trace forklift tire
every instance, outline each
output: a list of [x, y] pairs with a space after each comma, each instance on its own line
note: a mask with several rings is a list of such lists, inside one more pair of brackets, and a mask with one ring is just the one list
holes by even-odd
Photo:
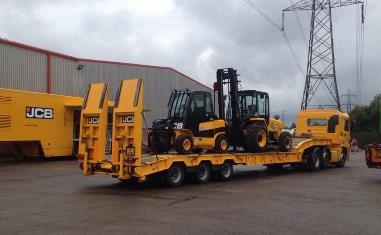
[[215, 141], [214, 151], [218, 153], [223, 153], [227, 152], [229, 146], [227, 137], [223, 134], [219, 134], [221, 135], [218, 135]]
[[209, 182], [212, 173], [211, 168], [208, 163], [204, 162], [202, 162], [196, 167], [195, 178], [196, 183], [203, 184]]
[[175, 146], [176, 151], [180, 154], [183, 154], [192, 152], [193, 147], [193, 143], [190, 137], [182, 135], [176, 139]]
[[278, 143], [279, 149], [282, 152], [290, 152], [292, 148], [292, 138], [290, 133], [288, 132], [282, 132], [279, 137]]
[[307, 159], [307, 165], [306, 165], [308, 170], [312, 171], [316, 171], [320, 169], [321, 165], [322, 157], [322, 152], [320, 148], [318, 147], [314, 147], [316, 148], [313, 148], [310, 155]]
[[218, 179], [222, 181], [228, 181], [232, 179], [233, 175], [233, 166], [231, 162], [229, 161], [225, 161], [220, 167], [220, 169], [218, 171]]
[[165, 177], [167, 184], [171, 187], [176, 187], [182, 185], [184, 181], [185, 177], [185, 172], [184, 167], [180, 164], [175, 164], [177, 163], [173, 164], [172, 165], [166, 172]]
[[245, 151], [252, 152], [262, 152], [266, 150], [268, 139], [267, 132], [265, 128], [254, 125], [251, 125], [247, 127], [247, 133], [245, 141]]

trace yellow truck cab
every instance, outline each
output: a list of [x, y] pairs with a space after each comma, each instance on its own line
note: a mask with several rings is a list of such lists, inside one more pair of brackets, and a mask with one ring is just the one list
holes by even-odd
[[311, 136], [317, 138], [327, 138], [331, 139], [333, 143], [346, 145], [349, 149], [350, 136], [349, 134], [350, 128], [349, 115], [336, 110], [331, 110], [316, 109], [312, 110], [305, 110], [298, 113], [297, 121], [296, 136]]
[[329, 139], [331, 143], [329, 147], [321, 149], [323, 158], [322, 164], [326, 163], [330, 162], [331, 158], [333, 152], [337, 152], [341, 153], [341, 158], [348, 161], [350, 149], [350, 126], [349, 115], [336, 110], [318, 109], [312, 109], [310, 110], [304, 110], [298, 113], [297, 120], [295, 136], [301, 138], [325, 139]]

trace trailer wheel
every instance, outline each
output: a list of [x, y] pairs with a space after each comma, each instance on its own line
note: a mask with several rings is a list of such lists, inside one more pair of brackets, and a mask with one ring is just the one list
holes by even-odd
[[224, 153], [228, 150], [228, 146], [229, 146], [227, 137], [223, 134], [219, 134], [221, 135], [218, 135], [215, 141], [214, 151], [220, 153]]
[[168, 185], [172, 187], [176, 187], [182, 185], [184, 181], [185, 175], [184, 167], [180, 164], [174, 164], [167, 170], [166, 175], [166, 181]]
[[307, 169], [312, 171], [316, 171], [320, 169], [321, 165], [322, 153], [321, 149], [317, 147], [315, 147], [312, 151], [310, 156], [308, 157], [307, 162]]
[[232, 179], [233, 175], [233, 166], [231, 162], [227, 161], [226, 161], [220, 166], [220, 170], [218, 172], [218, 178], [223, 181], [228, 181]]
[[292, 148], [292, 138], [290, 133], [288, 132], [282, 132], [279, 137], [278, 143], [279, 149], [282, 152], [290, 152]]
[[211, 177], [211, 169], [208, 163], [204, 162], [202, 162], [197, 166], [195, 174], [195, 181], [198, 183], [203, 184], [209, 182], [209, 181]]
[[245, 143], [245, 151], [252, 152], [262, 152], [266, 150], [268, 139], [267, 132], [265, 128], [254, 125], [250, 125], [247, 129], [247, 133]]
[[327, 147], [327, 146], [323, 148], [322, 153], [322, 157], [321, 166], [322, 168], [326, 168], [330, 165], [329, 164], [331, 157], [331, 153], [329, 147]]
[[335, 166], [339, 168], [340, 168], [344, 167], [346, 162], [347, 156], [347, 150], [344, 148], [342, 148], [341, 154], [341, 158], [339, 162], [334, 163]]
[[190, 137], [182, 135], [176, 139], [175, 148], [178, 153], [182, 154], [186, 153], [190, 153], [192, 151], [193, 147], [193, 143]]

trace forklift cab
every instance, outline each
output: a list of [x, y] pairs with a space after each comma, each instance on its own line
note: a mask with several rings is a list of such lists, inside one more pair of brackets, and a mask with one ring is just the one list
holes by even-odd
[[184, 90], [180, 91], [174, 90], [171, 95], [168, 105], [168, 119], [173, 121], [173, 129], [188, 129], [192, 131], [195, 137], [199, 135], [199, 124], [205, 122], [217, 119], [214, 113], [211, 95], [209, 92], [201, 91], [194, 91]]
[[270, 118], [269, 111], [269, 95], [265, 92], [258, 91], [254, 90], [246, 90], [242, 91], [238, 91], [238, 105], [239, 109], [238, 111], [240, 120], [245, 121], [243, 120], [248, 120], [251, 118], [261, 118], [265, 119], [266, 123], [268, 123]]

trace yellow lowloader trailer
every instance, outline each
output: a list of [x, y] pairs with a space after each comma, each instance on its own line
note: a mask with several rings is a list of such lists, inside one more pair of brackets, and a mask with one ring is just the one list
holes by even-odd
[[112, 158], [107, 158], [102, 148], [104, 144], [104, 129], [107, 122], [104, 111], [108, 106], [98, 104], [101, 99], [100, 84], [91, 85], [89, 95], [81, 115], [81, 128], [78, 159], [79, 166], [84, 175], [102, 174], [109, 175], [122, 181], [133, 179], [145, 180], [147, 177], [159, 175], [164, 177], [168, 184], [172, 186], [178, 186], [182, 184], [187, 172], [193, 173], [195, 180], [200, 183], [208, 182], [213, 171], [217, 174], [222, 181], [231, 179], [233, 172], [233, 165], [239, 164], [246, 165], [265, 165], [269, 167], [281, 167], [286, 164], [297, 164], [302, 165], [311, 170], [315, 170], [332, 165], [342, 168], [349, 157], [349, 118], [347, 114], [332, 110], [310, 110], [302, 111], [298, 114], [297, 127], [297, 137], [293, 139], [293, 149], [289, 152], [246, 153], [242, 152], [183, 154], [142, 154], [142, 145], [143, 95], [143, 79], [133, 79], [123, 81], [116, 97], [113, 114]]
[[16, 90], [6, 89], [0, 88], [0, 155], [8, 156], [12, 155], [38, 157], [72, 156], [77, 150], [77, 141], [79, 134], [80, 113], [82, 108], [83, 98]]

